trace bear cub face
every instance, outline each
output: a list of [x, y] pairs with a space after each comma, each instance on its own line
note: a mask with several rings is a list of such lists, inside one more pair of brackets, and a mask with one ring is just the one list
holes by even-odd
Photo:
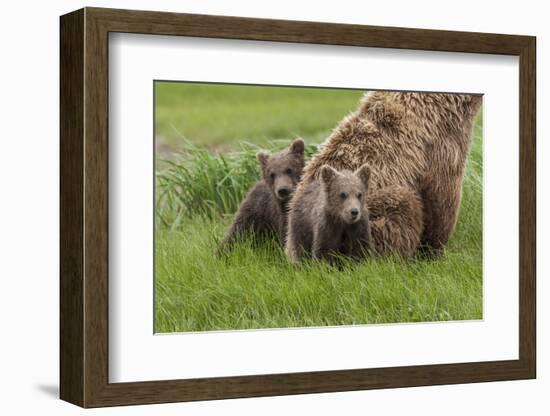
[[324, 165], [321, 170], [321, 180], [326, 196], [326, 209], [328, 214], [337, 222], [349, 225], [356, 223], [362, 219], [368, 220], [368, 215], [365, 202], [370, 174], [370, 170], [367, 165], [363, 165], [356, 172], [346, 171], [339, 172], [327, 165]]
[[288, 148], [278, 153], [272, 155], [262, 152], [257, 153], [257, 158], [260, 163], [262, 174], [264, 180], [275, 197], [280, 203], [285, 205], [291, 198], [300, 180], [304, 165], [304, 141], [300, 138], [293, 141]]

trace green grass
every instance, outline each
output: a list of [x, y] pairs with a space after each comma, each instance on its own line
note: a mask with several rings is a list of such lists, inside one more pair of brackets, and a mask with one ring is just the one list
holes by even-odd
[[[226, 215], [234, 214], [247, 191], [260, 177], [260, 170], [256, 157], [256, 153], [263, 148], [251, 143], [240, 143], [240, 150], [225, 154], [214, 153], [205, 148], [198, 147], [185, 140], [181, 140], [181, 152], [177, 161], [168, 160], [162, 161], [163, 165], [157, 174], [157, 192], [156, 219], [159, 226], [175, 229], [179, 227], [183, 221], [198, 215], [211, 219]], [[288, 146], [289, 141], [282, 140], [269, 143], [269, 152], [277, 151]], [[318, 145], [306, 145], [306, 156], [309, 157], [318, 150]]]
[[[243, 195], [259, 174], [254, 155], [259, 147], [273, 149], [284, 147], [290, 137], [286, 136], [279, 140], [272, 136], [256, 136], [253, 143], [238, 144], [229, 140], [230, 152], [218, 153], [202, 146], [209, 141], [199, 141], [198, 147], [175, 135], [173, 139], [182, 153], [174, 160], [158, 166], [157, 181], [156, 264], [155, 286], [156, 292], [155, 328], [157, 332], [176, 332], [233, 329], [267, 328], [477, 319], [482, 319], [482, 119], [480, 114], [477, 121], [470, 157], [467, 163], [460, 216], [455, 232], [443, 255], [433, 260], [370, 259], [362, 264], [347, 263], [339, 269], [315, 261], [296, 268], [287, 263], [281, 248], [275, 244], [259, 248], [246, 241], [238, 245], [228, 258], [218, 258], [213, 255], [218, 243], [223, 236]], [[316, 151], [319, 137], [325, 137], [342, 116], [341, 111], [332, 110], [330, 125], [303, 135], [308, 143], [308, 155]], [[287, 109], [289, 120], [302, 120], [304, 125], [313, 124], [311, 113], [303, 113], [297, 118], [292, 106]], [[324, 96], [323, 102], [316, 102], [314, 107], [333, 106], [330, 97]], [[267, 102], [275, 90], [263, 89]], [[312, 100], [307, 94], [301, 98], [307, 102]], [[328, 91], [336, 97], [339, 91]]]
[[[357, 103], [364, 91], [282, 87], [180, 83], [168, 82], [157, 82], [155, 86], [156, 104], [156, 115], [155, 124], [157, 138], [166, 145], [176, 150], [180, 150], [181, 136], [188, 138], [197, 146], [206, 146], [212, 149], [225, 150], [246, 141], [265, 146], [271, 141], [279, 139], [291, 139], [301, 135], [317, 142], [321, 141], [325, 132], [333, 128], [338, 120], [357, 107]], [[307, 116], [315, 113], [315, 117]]]
[[453, 241], [443, 258], [432, 261], [419, 260], [405, 262], [398, 259], [370, 260], [362, 264], [349, 264], [340, 270], [322, 263], [312, 263], [296, 268], [287, 263], [281, 248], [274, 245], [258, 249], [247, 243], [240, 244], [230, 257], [218, 259], [212, 256], [217, 240], [230, 221], [195, 220], [186, 224], [178, 231], [162, 231], [157, 234], [156, 332], [176, 332], [232, 329], [271, 328], [379, 323], [457, 320], [482, 318], [482, 298], [481, 261], [478, 249], [463, 250], [459, 241]]

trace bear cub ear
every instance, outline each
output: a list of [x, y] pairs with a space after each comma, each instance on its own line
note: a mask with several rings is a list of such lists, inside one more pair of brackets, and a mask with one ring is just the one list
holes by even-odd
[[256, 155], [256, 157], [260, 164], [263, 169], [266, 166], [269, 159], [269, 154], [268, 154], [264, 152], [258, 152]]
[[366, 164], [365, 164], [355, 171], [355, 175], [362, 181], [366, 189], [368, 189], [371, 172], [371, 171], [370, 167]]
[[328, 165], [323, 165], [321, 169], [321, 176], [322, 182], [326, 185], [330, 185], [333, 181], [338, 173], [335, 169]]
[[303, 139], [301, 138], [296, 138], [290, 145], [289, 150], [290, 148], [290, 152], [298, 156], [303, 156], [304, 154], [305, 144]]

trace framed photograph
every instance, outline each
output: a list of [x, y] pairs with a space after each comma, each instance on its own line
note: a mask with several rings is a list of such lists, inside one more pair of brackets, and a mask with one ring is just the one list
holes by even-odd
[[91, 8], [61, 16], [61, 147], [60, 398], [83, 407], [93, 407], [527, 379], [536, 377], [535, 288], [536, 211], [535, 142], [535, 37]]

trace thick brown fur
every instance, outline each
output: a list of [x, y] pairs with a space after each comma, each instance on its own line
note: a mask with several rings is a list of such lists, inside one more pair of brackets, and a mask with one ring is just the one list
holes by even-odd
[[234, 242], [248, 235], [257, 239], [276, 237], [283, 245], [286, 233], [288, 206], [290, 199], [300, 180], [304, 165], [304, 141], [299, 138], [292, 142], [288, 148], [278, 153], [271, 155], [261, 152], [256, 155], [260, 164], [263, 178], [252, 187], [241, 204], [233, 222], [219, 250], [230, 250]]
[[369, 193], [367, 202], [374, 253], [381, 256], [396, 255], [406, 258], [414, 256], [419, 246], [423, 228], [422, 213], [422, 201], [417, 193], [408, 188], [394, 185], [382, 189], [374, 190]]
[[367, 92], [356, 111], [348, 116], [337, 126], [320, 151], [305, 167], [302, 183], [296, 191], [296, 197], [300, 196], [307, 186], [318, 178], [323, 165], [327, 164], [338, 170], [346, 169], [353, 170], [366, 163], [371, 167], [371, 189], [375, 190], [390, 186], [397, 185], [408, 188], [421, 196], [424, 224], [421, 241], [424, 246], [437, 250], [447, 243], [454, 229], [459, 210], [464, 169], [472, 138], [473, 121], [481, 104], [482, 96], [461, 94], [382, 92]]
[[341, 255], [359, 259], [371, 251], [371, 242], [368, 210], [365, 201], [370, 173], [367, 165], [362, 166], [354, 173], [350, 171], [338, 172], [327, 165], [322, 168], [320, 178], [311, 182], [306, 186], [301, 194], [292, 200], [286, 245], [286, 252], [290, 262], [299, 263], [306, 257], [333, 262]]

